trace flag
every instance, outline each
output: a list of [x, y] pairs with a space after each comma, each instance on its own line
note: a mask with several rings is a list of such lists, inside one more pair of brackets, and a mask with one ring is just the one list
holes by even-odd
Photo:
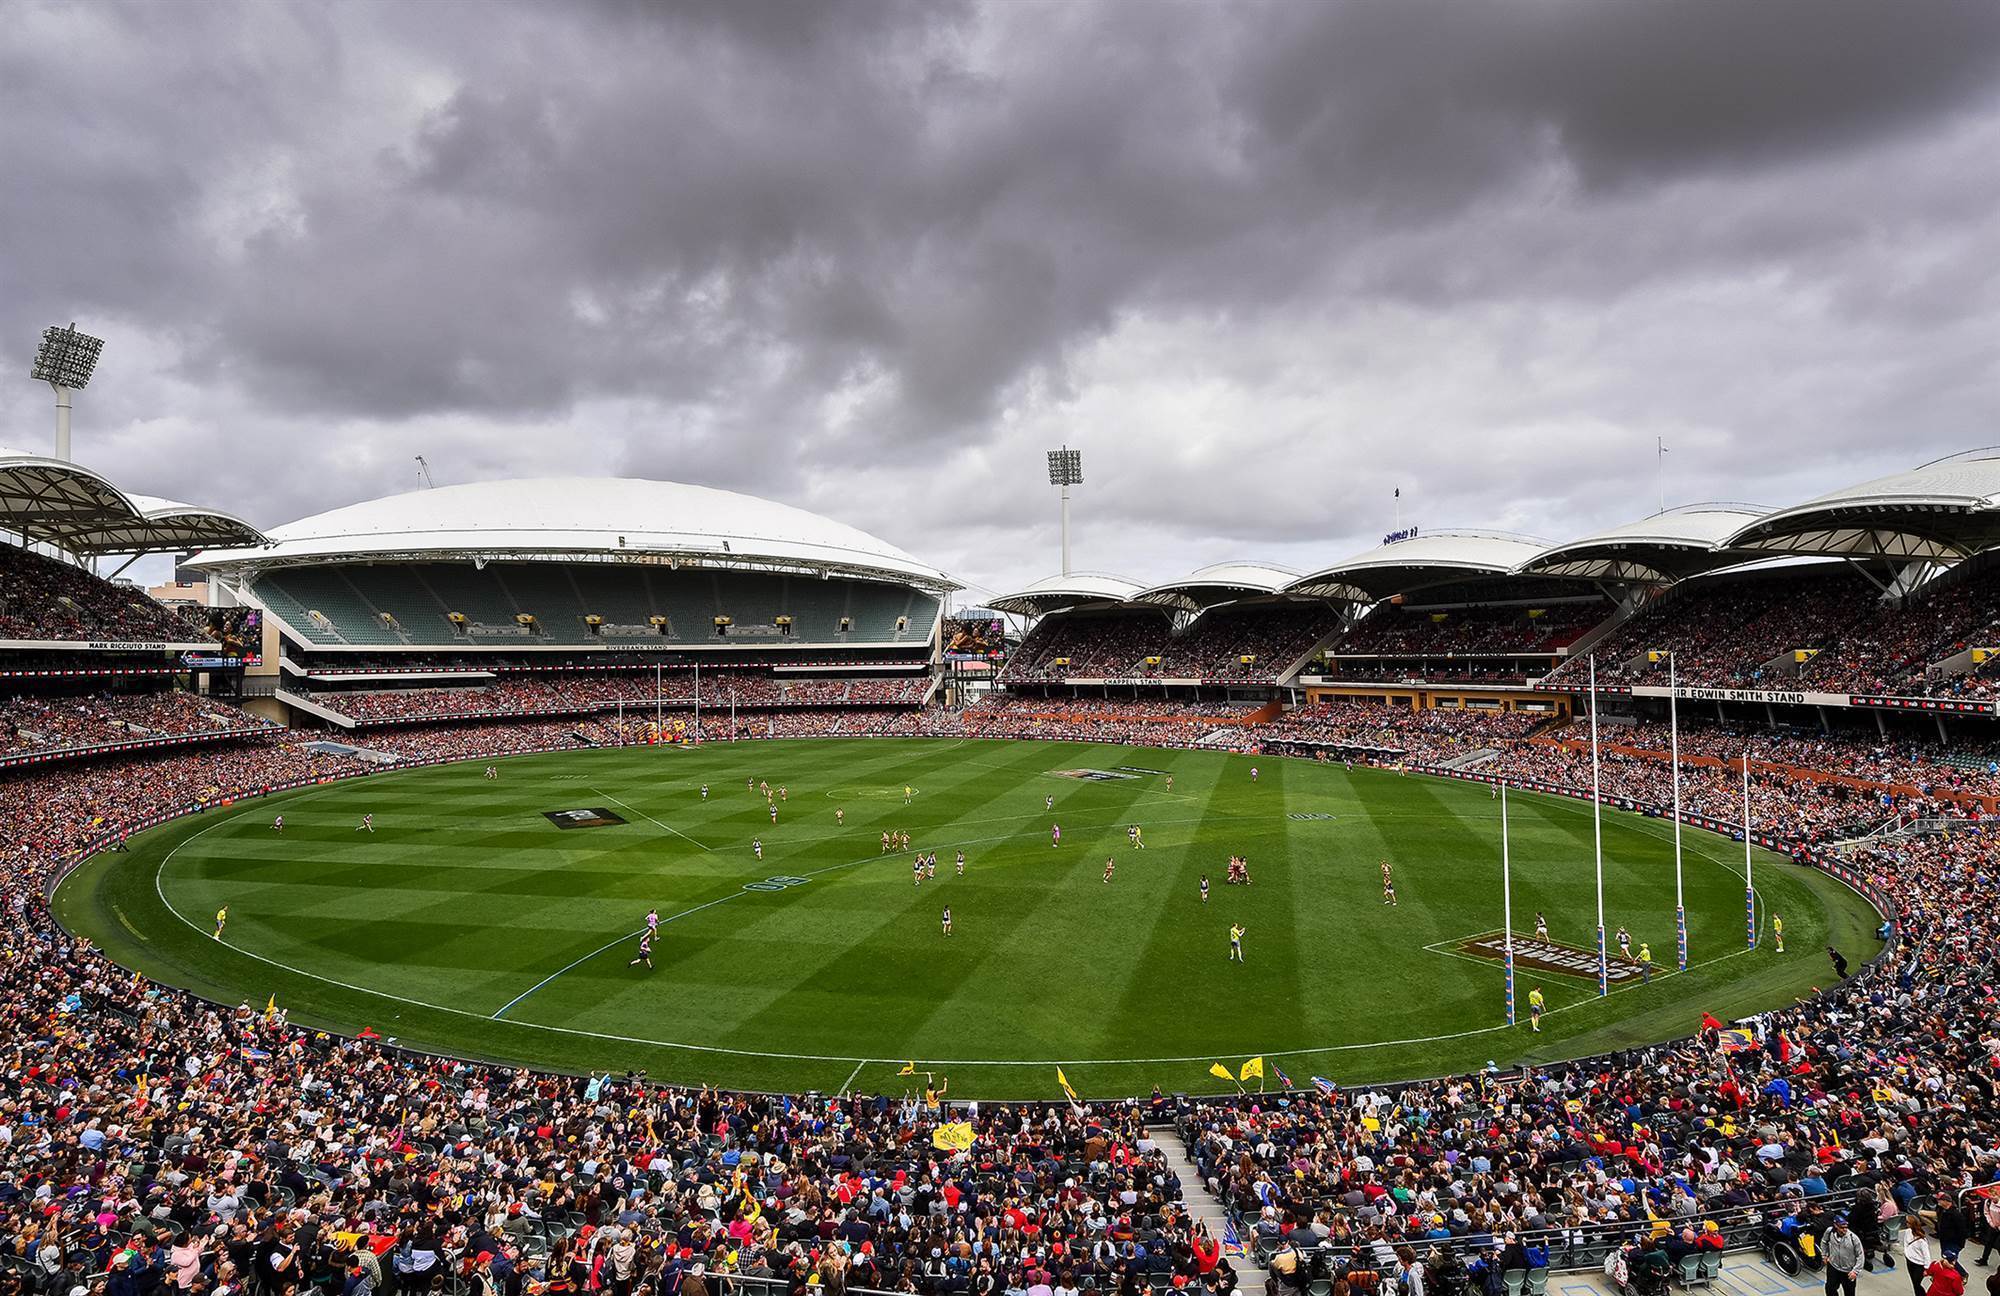
[[1233, 1218], [1226, 1216], [1224, 1232], [1221, 1242], [1221, 1252], [1227, 1258], [1243, 1258], [1246, 1254], [1246, 1249], [1243, 1244]]
[[1237, 1080], [1246, 1082], [1253, 1077], [1262, 1080], [1265, 1075], [1264, 1060], [1262, 1056], [1247, 1059], [1242, 1065]]
[[1977, 1195], [1990, 1200], [1995, 1199], [2000, 1199], [2000, 1182], [1992, 1182], [1974, 1188], [1973, 1192]]
[[907, 1076], [915, 1074], [916, 1070], [914, 1061], [908, 1061], [897, 1073], [898, 1076]]
[[1273, 1074], [1283, 1087], [1289, 1089], [1293, 1087], [1293, 1082], [1274, 1061], [1270, 1066]]
[[1334, 1097], [1337, 1091], [1337, 1084], [1326, 1077], [1314, 1075], [1311, 1079], [1313, 1085], [1319, 1092], [1328, 1097]]
[[1724, 1053], [1735, 1053], [1755, 1047], [1756, 1042], [1750, 1030], [1739, 1028], [1723, 1031], [1719, 1038], [1720, 1051]]
[[938, 1126], [933, 1132], [932, 1139], [933, 1146], [940, 1150], [962, 1152], [970, 1148], [975, 1140], [975, 1131], [969, 1122], [953, 1122]]
[[1056, 1073], [1059, 1085], [1071, 1102], [1081, 1102], [1076, 1092], [1068, 1081], [1061, 1067], [1056, 1067]]
[[277, 1011], [277, 1007], [275, 997], [275, 992], [270, 997], [264, 1014], [267, 1021], [275, 1017]]
[[1237, 1077], [1233, 1071], [1223, 1063], [1215, 1062], [1209, 1069], [1211, 1074], [1226, 1080], [1235, 1081]]
[[143, 1074], [138, 1077], [135, 1089], [134, 1106], [134, 1113], [143, 1113], [147, 1104], [149, 1086], [147, 1077]]
[[1393, 497], [1399, 499], [1400, 497], [1400, 487], [1396, 487], [1393, 493]]

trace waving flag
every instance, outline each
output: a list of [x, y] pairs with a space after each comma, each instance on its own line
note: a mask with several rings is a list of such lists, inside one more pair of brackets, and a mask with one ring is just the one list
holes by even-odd
[[1284, 1088], [1289, 1089], [1294, 1087], [1293, 1081], [1274, 1061], [1271, 1065], [1271, 1070], [1274, 1076]]
[[1328, 1097], [1334, 1096], [1337, 1091], [1336, 1083], [1325, 1077], [1316, 1075], [1311, 1077], [1312, 1084], [1319, 1092]]
[[1237, 1077], [1233, 1071], [1224, 1064], [1217, 1062], [1212, 1064], [1209, 1070], [1211, 1074], [1225, 1080], [1235, 1081]]
[[1263, 1057], [1259, 1056], [1246, 1060], [1242, 1065], [1237, 1080], [1246, 1082], [1254, 1076], [1261, 1081], [1265, 1076], [1265, 1066]]
[[933, 1132], [932, 1139], [933, 1146], [940, 1150], [963, 1152], [970, 1148], [975, 1140], [975, 1131], [969, 1122], [953, 1122], [938, 1126]]
[[1071, 1102], [1081, 1102], [1076, 1092], [1068, 1081], [1061, 1067], [1056, 1067], [1056, 1073], [1059, 1085]]

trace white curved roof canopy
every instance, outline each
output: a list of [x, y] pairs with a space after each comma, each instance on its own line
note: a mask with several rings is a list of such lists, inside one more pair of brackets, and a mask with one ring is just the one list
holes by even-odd
[[1385, 544], [1310, 574], [1289, 585], [1286, 591], [1371, 604], [1392, 595], [1468, 577], [1507, 575], [1548, 547], [1545, 540], [1495, 531], [1457, 530], [1432, 532]]
[[1688, 577], [1745, 560], [1752, 556], [1730, 551], [1723, 544], [1738, 530], [1764, 516], [1769, 510], [1749, 504], [1704, 503], [1678, 507], [1552, 547], [1521, 564], [1520, 573], [1637, 583], [1661, 583]]
[[1137, 583], [1108, 573], [1074, 572], [1045, 577], [1032, 583], [1021, 591], [987, 601], [987, 606], [1006, 613], [1029, 616], [1065, 608], [1094, 604], [1130, 602], [1142, 589]]
[[1769, 514], [1739, 529], [1726, 541], [1732, 547], [1769, 552], [1954, 562], [2000, 540], [2000, 448], [1969, 452], [1831, 492], [1804, 503]]
[[72, 463], [31, 452], [0, 448], [0, 526], [35, 541], [51, 544], [80, 555], [121, 554], [187, 550], [215, 544], [258, 545], [265, 536], [247, 521], [228, 513], [144, 495], [127, 494], [102, 475]]
[[764, 567], [908, 582], [939, 590], [958, 588], [946, 574], [885, 541], [818, 514], [756, 497], [696, 485], [636, 479], [579, 477], [488, 481], [423, 490], [357, 503], [271, 529], [268, 550], [221, 549], [201, 553], [189, 565], [206, 568], [255, 567], [352, 559], [551, 558], [629, 554], [670, 557], [706, 566]]
[[1164, 583], [1136, 593], [1136, 600], [1193, 612], [1217, 604], [1248, 597], [1273, 594], [1291, 584], [1300, 575], [1297, 571], [1272, 565], [1247, 562], [1226, 562], [1201, 568], [1181, 580]]

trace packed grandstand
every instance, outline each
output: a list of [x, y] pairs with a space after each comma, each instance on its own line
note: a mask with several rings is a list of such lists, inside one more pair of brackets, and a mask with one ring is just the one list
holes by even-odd
[[[1777, 512], [1702, 505], [1559, 546], [1490, 533], [1424, 533], [1307, 574], [1243, 564], [1149, 587], [1107, 576], [1058, 576], [993, 602], [1019, 632], [996, 679], [943, 659], [949, 576], [852, 528], [760, 500], [656, 483], [504, 482], [376, 501], [253, 535], [224, 513], [185, 572], [206, 581], [209, 605], [259, 611], [267, 648], [223, 656], [208, 627], [89, 569], [95, 554], [190, 547], [98, 475], [14, 454], [0, 474], [67, 482], [77, 506], [58, 531], [18, 514], [0, 558], [5, 947], [0, 996], [10, 1046], [0, 1093], [0, 1252], [10, 1290], [56, 1293], [323, 1289], [662, 1293], [758, 1289], [1061, 1293], [1177, 1287], [1230, 1291], [1240, 1269], [1286, 1256], [1354, 1292], [1418, 1276], [1593, 1266], [1634, 1237], [1671, 1263], [1759, 1238], [1764, 1216], [1845, 1215], [1875, 1257], [1912, 1216], [1951, 1245], [1992, 1227], [1965, 1190], [1992, 1181], [2000, 1138], [2000, 1019], [1993, 992], [2000, 856], [1983, 825], [2000, 805], [2000, 732], [1993, 717], [2000, 457], [1961, 458]], [[57, 924], [48, 897], [69, 868], [147, 824], [277, 788], [410, 764], [605, 744], [840, 735], [929, 735], [1197, 746], [1356, 762], [1589, 795], [1588, 689], [1595, 662], [1604, 798], [1651, 815], [1670, 813], [1676, 746], [1688, 820], [1728, 831], [1747, 765], [1757, 835], [1804, 862], [1835, 861], [1882, 910], [1894, 937], [1881, 957], [1806, 1001], [1759, 1015], [1730, 1050], [1710, 1022], [1679, 1040], [1613, 1056], [1367, 1089], [1220, 1097], [1092, 1095], [1092, 1102], [963, 1106], [847, 1095], [761, 1095], [507, 1069], [291, 1026], [282, 1012], [212, 1003], [122, 970]], [[975, 1154], [939, 1156], [931, 1135], [962, 1120], [975, 1128]], [[1196, 1185], [1230, 1212], [1221, 1235], [1185, 1208]], [[1177, 1177], [1168, 1145], [1185, 1147], [1201, 1184]]]

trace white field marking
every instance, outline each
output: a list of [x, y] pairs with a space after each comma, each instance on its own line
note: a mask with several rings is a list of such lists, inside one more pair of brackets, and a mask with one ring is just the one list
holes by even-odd
[[[490, 1020], [500, 1020], [505, 1013], [568, 971], [637, 936], [643, 931], [643, 927], [621, 935], [550, 974], [490, 1015]], [[660, 919], [661, 926], [693, 914], [734, 897], [733, 893]]]
[[590, 790], [595, 794], [638, 815], [659, 827], [690, 842], [706, 852], [712, 849], [678, 829], [655, 818], [651, 815], [628, 804], [592, 786]]
[[[559, 977], [637, 934], [636, 930], [611, 941], [551, 974], [492, 1014], [490, 1019], [497, 1020], [506, 1012]], [[857, 867], [870, 861], [885, 858], [897, 858], [921, 853], [914, 849], [891, 852], [821, 867], [796, 875], [811, 878], [824, 873]], [[738, 890], [660, 920], [663, 925], [752, 892], [745, 890]], [[943, 843], [939, 850], [1011, 839], [1015, 833]]]
[[[532, 1022], [507, 1020], [507, 1025], [555, 1034], [716, 1055], [791, 1061], [885, 1063], [895, 1059], [746, 1049], [697, 1044]], [[369, 996], [460, 1017], [491, 1022], [492, 1016], [355, 984], [298, 967], [232, 944], [233, 951], [300, 977]], [[1207, 1054], [1186, 1057], [1022, 1059], [925, 1059], [937, 1065], [964, 1067], [1021, 1067], [1107, 1065], [1154, 1065], [1210, 1061]], [[1508, 1029], [1505, 1025], [1430, 1036], [1299, 1049], [1266, 1049], [1266, 1055], [1303, 1056], [1446, 1041]], [[162, 885], [164, 870], [183, 841], [164, 856], [156, 875], [156, 891], [164, 907], [185, 925], [200, 934], [207, 933], [168, 901]], [[884, 857], [877, 855], [812, 871], [808, 876], [863, 864]], [[737, 891], [700, 907], [704, 908], [749, 893]], [[231, 820], [221, 820], [187, 839], [200, 835]], [[1006, 840], [1011, 834], [960, 843]], [[673, 915], [678, 919], [695, 910]]]
[[866, 1064], [866, 1061], [857, 1062], [837, 1093], [837, 1097], [845, 1096], [849, 1091], [855, 1079]]
[[[556, 1034], [705, 1054], [789, 1061], [885, 1063], [895, 1059], [755, 1050], [698, 1044], [512, 1020], [507, 1025]], [[1033, 1059], [925, 1059], [935, 1065], [965, 1067], [1010, 1067], [1156, 1065], [1192, 1063], [1212, 1060], [1209, 1054], [1180, 1057]], [[489, 1021], [491, 1016], [350, 983], [291, 965], [233, 944], [235, 952], [300, 977], [362, 994], [454, 1016]], [[1502, 1024], [1435, 1035], [1297, 1049], [1264, 1049], [1264, 1055], [1301, 1057], [1443, 1042], [1520, 1029]], [[207, 933], [168, 901], [162, 886], [165, 869], [179, 849], [197, 836], [252, 813], [248, 810], [210, 825], [177, 844], [162, 859], [156, 873], [156, 893], [166, 909], [190, 929], [205, 937]], [[1596, 996], [1544, 1013], [1546, 1018], [1599, 1002]], [[809, 876], [885, 857], [878, 855], [813, 871]], [[1012, 834], [945, 844], [940, 848], [1008, 839]], [[1693, 966], [1702, 966], [1751, 952], [1746, 948]], [[736, 892], [708, 904], [750, 893]], [[1178, 822], [1206, 822], [1210, 816]], [[1624, 987], [1613, 994], [1638, 987]]]

